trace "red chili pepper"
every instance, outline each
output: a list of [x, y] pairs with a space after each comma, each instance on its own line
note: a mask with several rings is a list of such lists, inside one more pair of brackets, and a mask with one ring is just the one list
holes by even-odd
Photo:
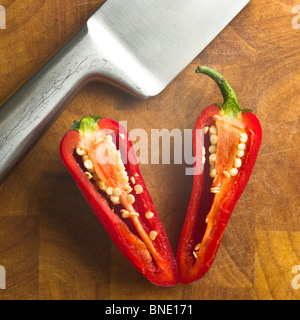
[[262, 137], [262, 132], [260, 124], [256, 116], [248, 110], [241, 109], [233, 90], [223, 76], [208, 67], [198, 67], [195, 73], [203, 73], [209, 76], [217, 83], [224, 97], [223, 105], [210, 105], [201, 113], [196, 122], [193, 133], [193, 145], [195, 160], [194, 167], [193, 188], [187, 214], [180, 239], [177, 254], [177, 263], [180, 283], [185, 284], [200, 279], [208, 271], [214, 260], [227, 224], [235, 205], [242, 193], [249, 179], [257, 157]]
[[174, 286], [177, 282], [177, 269], [175, 259], [165, 231], [157, 213], [138, 166], [134, 150], [125, 129], [113, 120], [94, 116], [84, 118], [79, 121], [75, 121], [71, 128], [62, 139], [60, 150], [61, 156], [67, 168], [97, 217], [121, 251], [142, 274], [152, 283], [161, 286]]

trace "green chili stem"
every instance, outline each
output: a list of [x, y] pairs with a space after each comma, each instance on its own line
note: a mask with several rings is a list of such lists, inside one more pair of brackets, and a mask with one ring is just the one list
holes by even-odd
[[89, 116], [85, 117], [80, 120], [74, 121], [70, 129], [71, 130], [75, 130], [79, 131], [83, 134], [84, 134], [95, 131], [98, 129], [98, 121], [102, 118], [94, 114], [94, 116]]
[[213, 79], [221, 90], [224, 100], [224, 104], [219, 106], [223, 112], [223, 114], [229, 117], [235, 118], [236, 120], [242, 111], [238, 102], [237, 99], [235, 92], [226, 80], [221, 74], [214, 70], [210, 68], [205, 66], [197, 67], [197, 68], [194, 73], [202, 73], [207, 75]]

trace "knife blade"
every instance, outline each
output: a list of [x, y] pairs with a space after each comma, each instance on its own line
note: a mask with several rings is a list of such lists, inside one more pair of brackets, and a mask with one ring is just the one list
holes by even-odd
[[[155, 77], [158, 87], [158, 92], [150, 92], [151, 83], [146, 83], [144, 96], [154, 95], [162, 90], [204, 49], [250, 0], [191, 0], [187, 1], [177, 0], [153, 0], [141, 1], [138, 6], [136, 0], [128, 0], [124, 6], [124, 0], [114, 0], [104, 4], [101, 9], [88, 21], [91, 33], [95, 35], [95, 40], [102, 44], [97, 32], [99, 28], [104, 28], [110, 34], [110, 38], [117, 39], [117, 46], [135, 60], [134, 64], [139, 66]], [[126, 70], [130, 74], [130, 66]], [[139, 77], [136, 82], [141, 82]]]
[[145, 99], [158, 94], [201, 52], [242, 9], [251, 0], [191, 0], [187, 1], [177, 0], [107, 0], [95, 14], [87, 21], [86, 25], [14, 94], [4, 104], [0, 109], [0, 180], [2, 180], [6, 175], [36, 142], [61, 113], [80, 88], [89, 81], [98, 80], [108, 82], [129, 92], [137, 97]]

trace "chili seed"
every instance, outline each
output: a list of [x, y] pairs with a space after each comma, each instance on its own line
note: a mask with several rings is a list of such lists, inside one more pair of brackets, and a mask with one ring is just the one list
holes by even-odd
[[136, 185], [134, 188], [134, 189], [136, 193], [137, 194], [141, 194], [143, 191], [143, 187], [140, 185]]
[[131, 204], [133, 204], [135, 202], [135, 198], [132, 194], [128, 194], [130, 195], [127, 195], [127, 201]]
[[90, 172], [85, 172], [85, 174], [89, 180], [92, 179], [93, 176], [92, 175]]
[[83, 156], [86, 155], [86, 151], [82, 148], [78, 147], [77, 149], [76, 147], [76, 152], [79, 156]]
[[146, 218], [148, 219], [152, 219], [154, 215], [154, 213], [150, 211], [147, 211], [145, 215]]
[[209, 130], [210, 134], [215, 135], [217, 134], [217, 127], [214, 125], [212, 125]]
[[238, 150], [245, 150], [246, 146], [245, 143], [240, 143], [238, 146]]
[[127, 173], [124, 169], [124, 171], [121, 171], [119, 174], [121, 179], [126, 178], [127, 177]]
[[154, 230], [150, 232], [149, 235], [150, 240], [153, 240], [151, 241], [155, 240], [158, 234], [157, 231]]
[[212, 178], [216, 177], [217, 173], [217, 171], [215, 168], [211, 170], [210, 175]]
[[218, 187], [213, 187], [210, 189], [211, 193], [220, 193], [220, 188]]
[[117, 187], [113, 189], [113, 194], [112, 192], [113, 196], [120, 196], [122, 193], [121, 189], [118, 187]]
[[194, 250], [197, 251], [198, 251], [200, 247], [200, 243], [199, 243], [195, 245]]
[[124, 190], [128, 193], [130, 193], [133, 189], [128, 185], [127, 184], [124, 188]]
[[216, 153], [216, 145], [210, 145], [209, 150], [210, 153]]
[[137, 183], [136, 182], [134, 177], [132, 176], [130, 179], [132, 183], [133, 184]]
[[234, 162], [234, 167], [236, 168], [240, 168], [242, 164], [242, 162], [240, 158], [236, 158]]
[[91, 161], [91, 160], [88, 159], [84, 161], [84, 165], [86, 169], [91, 170], [93, 169], [93, 165]]
[[244, 156], [244, 151], [242, 150], [238, 150], [236, 156], [240, 158]]
[[215, 121], [221, 120], [221, 117], [218, 115], [214, 115], [213, 118]]
[[128, 180], [129, 182], [128, 177], [129, 176], [121, 178], [120, 177], [121, 182], [126, 185], [127, 183], [128, 185]]
[[214, 163], [216, 159], [216, 153], [212, 153], [209, 157], [209, 161], [212, 163]]
[[101, 181], [98, 183], [98, 185], [100, 189], [100, 190], [105, 191], [106, 190], [106, 186], [105, 182]]
[[229, 173], [230, 173], [231, 176], [236, 176], [238, 173], [238, 169], [236, 168], [232, 168]]
[[216, 145], [218, 140], [218, 136], [214, 134], [210, 136], [210, 141], [212, 145]]
[[227, 171], [223, 171], [223, 173], [226, 178], [230, 178], [230, 173]]
[[106, 193], [108, 196], [112, 196], [113, 192], [113, 188], [111, 187], [107, 187], [106, 189]]
[[116, 196], [112, 195], [111, 197], [110, 195], [110, 200], [115, 204], [121, 203], [120, 202], [120, 200], [118, 196]]
[[129, 218], [130, 215], [128, 210], [127, 212], [126, 209], [122, 214], [122, 216], [124, 219]]
[[246, 133], [242, 133], [240, 138], [240, 142], [243, 143], [245, 143], [248, 139], [248, 135]]

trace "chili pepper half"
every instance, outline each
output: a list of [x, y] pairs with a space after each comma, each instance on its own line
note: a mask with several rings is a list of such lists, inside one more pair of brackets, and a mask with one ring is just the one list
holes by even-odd
[[74, 122], [71, 128], [62, 139], [60, 150], [61, 156], [67, 168], [97, 217], [121, 251], [138, 270], [152, 283], [161, 286], [174, 286], [177, 282], [177, 271], [176, 262], [164, 228], [158, 216], [154, 205], [141, 174], [131, 142], [125, 129], [113, 120], [92, 116]]
[[186, 217], [179, 242], [177, 254], [177, 263], [180, 283], [185, 284], [200, 279], [208, 271], [214, 260], [227, 224], [235, 205], [242, 193], [249, 179], [257, 157], [262, 137], [262, 132], [260, 124], [256, 116], [249, 110], [241, 109], [233, 90], [223, 76], [208, 67], [198, 67], [195, 73], [202, 73], [211, 77], [218, 84], [224, 99], [223, 105], [210, 105], [201, 113], [196, 122], [193, 133], [194, 172], [192, 193]]

